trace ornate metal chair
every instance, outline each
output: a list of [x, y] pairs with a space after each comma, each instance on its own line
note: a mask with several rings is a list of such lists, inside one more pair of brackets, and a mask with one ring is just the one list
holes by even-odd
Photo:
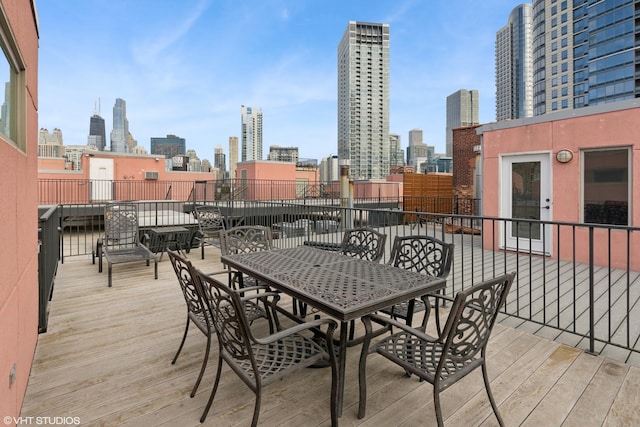
[[[431, 236], [415, 235], [403, 237], [396, 235], [388, 264], [408, 270], [442, 278], [446, 278], [450, 272], [453, 256], [454, 244], [444, 242]], [[425, 317], [429, 315], [428, 306], [421, 300], [413, 299], [381, 310], [382, 312], [390, 315], [394, 318], [404, 319], [407, 325], [411, 326], [414, 313], [426, 310]], [[440, 329], [439, 316], [435, 316], [439, 331]], [[440, 305], [435, 304], [436, 311]]]
[[205, 250], [204, 249], [205, 245], [218, 246], [220, 245], [220, 241], [219, 232], [225, 229], [225, 221], [224, 217], [217, 206], [210, 206], [196, 206], [194, 213], [195, 217], [198, 223], [198, 230], [195, 232], [187, 249], [188, 251], [195, 245], [201, 247], [201, 258], [204, 259]]
[[[335, 354], [333, 348], [333, 334], [337, 324], [333, 319], [316, 320], [304, 323], [263, 338], [256, 338], [249, 327], [248, 320], [242, 309], [243, 299], [239, 293], [212, 277], [197, 271], [199, 286], [208, 307], [219, 342], [218, 365], [215, 382], [209, 399], [200, 420], [204, 422], [214, 399], [220, 380], [223, 365], [225, 361], [256, 395], [252, 426], [256, 426], [258, 421], [263, 387], [296, 370], [310, 366], [321, 360], [329, 359], [332, 371], [331, 392], [331, 417], [333, 426], [337, 426], [337, 371]], [[327, 327], [326, 349], [311, 338], [312, 330], [323, 326]], [[310, 336], [303, 334], [307, 330]]]
[[[262, 226], [239, 226], [226, 230], [220, 230], [220, 247], [222, 255], [255, 252], [273, 249], [273, 243], [272, 232], [270, 228]], [[259, 284], [255, 279], [236, 272], [229, 271], [230, 282], [234, 288], [239, 288], [249, 286], [255, 286]]]
[[150, 238], [145, 233], [141, 241], [138, 221], [137, 206], [131, 203], [115, 203], [106, 205], [104, 214], [105, 228], [104, 238], [98, 240], [97, 251], [99, 258], [99, 272], [103, 271], [103, 255], [108, 265], [108, 286], [112, 287], [112, 265], [118, 263], [125, 263], [144, 260], [148, 267], [150, 260], [154, 260], [154, 278], [158, 279], [157, 256], [142, 243]]
[[[179, 253], [170, 250], [167, 251], [183, 294], [187, 310], [187, 317], [186, 324], [182, 340], [178, 349], [171, 363], [175, 364], [180, 354], [186, 340], [191, 322], [207, 337], [206, 349], [199, 375], [189, 396], [194, 397], [198, 388], [206, 368], [209, 356], [212, 338], [215, 332], [206, 302], [202, 298], [201, 292], [198, 292], [197, 285], [194, 278], [194, 268], [190, 261], [182, 257]], [[250, 299], [242, 301], [247, 319], [250, 323], [259, 318], [264, 318], [269, 321], [270, 331], [273, 332], [273, 321], [266, 305], [264, 309], [259, 306], [256, 302]], [[252, 298], [263, 298], [267, 296], [262, 294], [258, 297], [255, 293]], [[249, 291], [251, 289], [246, 289], [245, 292]]]
[[[511, 273], [481, 283], [458, 293], [452, 301], [452, 306], [442, 332], [436, 337], [429, 336], [420, 329], [415, 329], [393, 319], [375, 314], [366, 316], [362, 319], [365, 326], [366, 334], [361, 352], [359, 370], [359, 407], [358, 418], [364, 418], [366, 409], [366, 364], [368, 355], [375, 352], [404, 368], [407, 373], [414, 374], [433, 385], [433, 395], [437, 422], [440, 427], [444, 424], [440, 406], [440, 393], [477, 368], [481, 366], [485, 386], [491, 405], [500, 425], [504, 425], [491, 391], [486, 365], [486, 347], [499, 310], [504, 304], [516, 273]], [[371, 321], [398, 328], [400, 331], [385, 338], [370, 348], [372, 326]], [[446, 298], [435, 294], [434, 298]]]
[[381, 233], [372, 228], [365, 227], [347, 230], [345, 231], [339, 251], [344, 255], [367, 260], [374, 262], [379, 262], [384, 255], [386, 238], [386, 234]]

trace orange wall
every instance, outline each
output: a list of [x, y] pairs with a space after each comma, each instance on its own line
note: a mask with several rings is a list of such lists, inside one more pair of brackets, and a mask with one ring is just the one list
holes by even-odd
[[[18, 130], [27, 136], [26, 153], [18, 149], [11, 143], [0, 137], [0, 156], [3, 160], [3, 165], [0, 169], [0, 192], [2, 199], [0, 206], [0, 235], [3, 241], [0, 250], [0, 337], [0, 415], [5, 416], [19, 417], [37, 341], [38, 311], [38, 279], [37, 236], [38, 220], [37, 197], [38, 90], [37, 82], [38, 70], [38, 39], [36, 25], [32, 14], [30, 1], [1, 1], [6, 16], [25, 64], [26, 82], [26, 128]], [[16, 369], [16, 381], [10, 386], [8, 381], [10, 370], [15, 363]]]
[[[640, 197], [635, 190], [640, 182], [640, 108], [633, 103], [630, 108], [602, 113], [541, 122], [491, 130], [491, 125], [483, 133], [483, 207], [485, 216], [499, 216], [499, 191], [500, 156], [520, 153], [551, 152], [552, 200], [552, 221], [580, 222], [581, 204], [581, 172], [580, 149], [615, 147], [632, 147], [632, 179], [633, 193], [631, 210], [633, 226], [640, 226]], [[612, 262], [615, 267], [626, 267], [626, 232], [612, 231]], [[595, 230], [596, 246], [595, 261], [597, 265], [608, 265], [607, 231]], [[588, 258], [588, 234], [586, 229], [577, 231], [576, 253], [579, 262], [586, 262]], [[631, 242], [632, 266], [633, 270], [640, 270], [640, 233], [633, 233]], [[562, 164], [555, 160], [556, 152], [566, 148], [573, 152], [573, 159], [568, 163]], [[560, 246], [560, 258], [570, 260], [573, 256], [571, 244]], [[554, 227], [553, 234], [554, 244], [553, 255], [558, 255], [557, 232]], [[570, 230], [566, 228], [561, 236], [562, 241], [571, 242]], [[494, 236], [496, 248], [498, 243], [498, 237]], [[491, 242], [484, 242], [489, 247]]]

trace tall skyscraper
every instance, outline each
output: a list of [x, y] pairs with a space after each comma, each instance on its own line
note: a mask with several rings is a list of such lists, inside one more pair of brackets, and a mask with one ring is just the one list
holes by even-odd
[[262, 129], [262, 113], [261, 109], [243, 106], [242, 104], [241, 109], [241, 162], [257, 160], [262, 160], [263, 156], [262, 151], [262, 144], [263, 140]]
[[452, 130], [459, 127], [468, 126], [479, 124], [479, 95], [478, 90], [470, 90], [462, 89], [446, 97], [446, 156], [451, 158], [452, 154], [453, 134]]
[[223, 150], [222, 146], [219, 145], [214, 148], [214, 167], [218, 168], [221, 173], [221, 176], [225, 176], [224, 175], [226, 171], [226, 157]]
[[386, 177], [389, 171], [389, 24], [357, 22], [350, 21], [338, 47], [338, 156], [340, 160], [350, 160], [350, 176], [355, 179], [376, 179]]
[[111, 151], [124, 153], [128, 152], [128, 134], [129, 136], [128, 120], [126, 116], [126, 103], [123, 99], [117, 98], [113, 110], [113, 128], [110, 135], [111, 147]]
[[495, 72], [496, 94], [496, 120], [499, 121], [533, 116], [533, 28], [532, 6], [529, 2], [518, 6], [513, 9], [505, 26], [497, 32], [495, 46]]
[[97, 150], [102, 151], [104, 150], [106, 143], [106, 139], [105, 120], [96, 112], [90, 119], [90, 126], [89, 133], [87, 141], [87, 145], [95, 147]]
[[390, 163], [390, 167], [399, 166], [404, 166], [405, 162], [404, 161], [404, 151], [401, 147], [401, 139], [400, 135], [394, 134], [389, 134]]
[[236, 179], [236, 172], [238, 160], [238, 137], [232, 136], [229, 139], [229, 179]]
[[635, 70], [640, 64], [636, 56], [636, 39], [640, 39], [640, 31], [635, 23], [635, 18], [640, 10], [640, 5], [637, 0], [605, 0], [601, 1], [571, 0], [564, 1], [550, 0], [532, 0], [533, 102], [533, 115], [537, 116], [557, 111], [595, 105], [640, 97], [640, 78]]

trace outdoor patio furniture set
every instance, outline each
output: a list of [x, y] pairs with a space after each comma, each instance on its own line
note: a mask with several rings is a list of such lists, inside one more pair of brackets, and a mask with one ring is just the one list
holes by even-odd
[[[227, 230], [218, 208], [207, 207], [195, 210], [199, 231], [189, 245], [199, 246], [204, 259], [204, 246], [214, 244], [220, 247], [224, 270], [209, 273], [198, 270], [182, 253], [166, 248], [186, 303], [187, 315], [183, 337], [171, 364], [177, 363], [192, 323], [206, 338], [204, 357], [190, 396], [194, 397], [204, 375], [214, 337], [218, 343], [217, 372], [210, 396], [200, 421], [205, 422], [219, 385], [223, 362], [227, 364], [256, 395], [252, 425], [257, 425], [263, 387], [298, 369], [324, 364], [331, 367], [330, 405], [332, 425], [336, 425], [342, 413], [347, 346], [362, 343], [359, 367], [359, 418], [364, 418], [366, 407], [366, 364], [371, 353], [378, 353], [403, 368], [409, 376], [413, 374], [432, 384], [437, 424], [444, 425], [439, 399], [441, 392], [477, 368], [481, 368], [488, 397], [498, 422], [503, 423], [489, 385], [486, 366], [486, 346], [498, 312], [504, 303], [515, 274], [511, 273], [480, 283], [449, 298], [441, 293], [451, 267], [453, 246], [429, 236], [395, 237], [388, 263], [379, 263], [384, 254], [386, 235], [367, 227], [345, 231], [342, 244], [330, 247], [312, 242], [294, 248], [273, 249], [271, 228], [259, 226], [238, 226]], [[156, 280], [158, 257], [140, 241], [136, 211], [126, 204], [114, 205], [105, 208], [105, 234], [95, 247], [101, 272], [103, 255], [108, 262], [110, 287], [112, 263], [154, 260]], [[269, 335], [257, 338], [252, 331], [252, 323], [259, 319], [268, 321]], [[289, 312], [278, 304], [283, 293], [293, 298], [293, 312]], [[309, 305], [326, 316], [305, 321], [306, 309]], [[437, 333], [433, 337], [426, 332], [433, 307]], [[284, 314], [295, 321], [294, 326], [283, 329], [277, 315]], [[354, 321], [362, 318], [365, 335], [356, 339]], [[414, 314], [423, 311], [424, 315], [419, 327], [411, 327]], [[448, 316], [439, 308], [444, 300], [449, 304]], [[373, 337], [383, 336], [374, 343]], [[380, 326], [375, 331], [372, 322]], [[334, 337], [337, 328], [340, 336]]]

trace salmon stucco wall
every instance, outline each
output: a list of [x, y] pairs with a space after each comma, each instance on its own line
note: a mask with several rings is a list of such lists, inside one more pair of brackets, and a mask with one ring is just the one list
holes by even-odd
[[[640, 226], [640, 197], [635, 189], [640, 181], [640, 108], [633, 103], [628, 107], [616, 110], [554, 120], [552, 115], [546, 120], [527, 124], [501, 127], [488, 125], [482, 130], [483, 179], [483, 216], [500, 217], [501, 190], [500, 185], [501, 157], [519, 154], [549, 153], [551, 160], [552, 221], [577, 223], [581, 221], [581, 191], [582, 185], [581, 150], [620, 147], [629, 147], [631, 151], [632, 193], [630, 209], [632, 226]], [[594, 262], [598, 265], [608, 265], [610, 256], [613, 268], [625, 268], [627, 262], [626, 231], [612, 231], [610, 235], [606, 229], [595, 227], [594, 232], [595, 243]], [[576, 246], [567, 243], [573, 241], [573, 230], [569, 227], [561, 227], [559, 239], [556, 225], [552, 229], [553, 247], [552, 254], [566, 260], [573, 260], [574, 252], [578, 262], [589, 262], [588, 227], [577, 227], [576, 232]], [[640, 232], [631, 233], [631, 268], [640, 272]], [[567, 163], [561, 163], [556, 160], [556, 154], [561, 150], [573, 151], [573, 159]], [[499, 247], [499, 237], [497, 232], [492, 239], [485, 239], [485, 247]]]
[[4, 417], [19, 417], [38, 338], [38, 244], [37, 239], [38, 221], [37, 188], [38, 98], [38, 33], [31, 2], [25, 1], [1, 1], [5, 19], [10, 31], [4, 34], [14, 38], [24, 69], [25, 92], [19, 90], [21, 110], [25, 120], [18, 120], [17, 141], [24, 140], [24, 146], [20, 147], [0, 135], [0, 157], [3, 161], [3, 166], [0, 170], [0, 192], [2, 199], [0, 206], [0, 234], [2, 241], [0, 248], [0, 335], [0, 414]]

